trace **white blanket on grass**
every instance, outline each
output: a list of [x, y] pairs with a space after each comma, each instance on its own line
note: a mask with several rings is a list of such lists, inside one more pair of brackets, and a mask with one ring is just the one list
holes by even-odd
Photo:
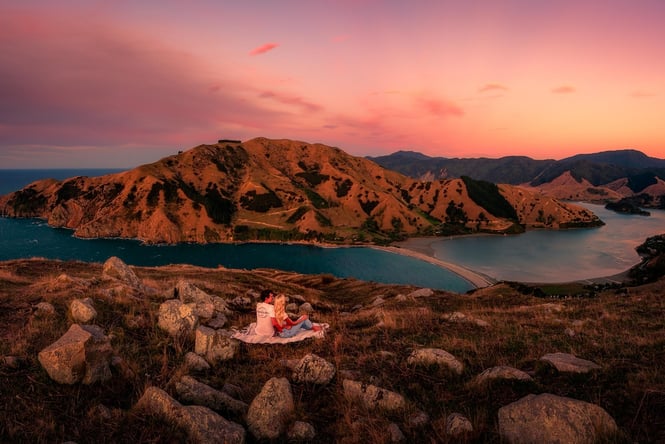
[[308, 338], [321, 338], [325, 337], [325, 331], [329, 326], [329, 324], [323, 323], [313, 323], [313, 325], [317, 325], [322, 327], [320, 331], [306, 330], [302, 330], [292, 337], [288, 338], [282, 338], [278, 336], [268, 336], [255, 333], [256, 323], [254, 322], [244, 329], [235, 332], [231, 337], [247, 343], [279, 344], [295, 342], [301, 341]]

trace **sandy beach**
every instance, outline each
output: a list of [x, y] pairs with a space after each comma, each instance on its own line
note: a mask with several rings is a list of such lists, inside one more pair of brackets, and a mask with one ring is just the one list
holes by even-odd
[[393, 246], [384, 247], [378, 246], [371, 246], [374, 248], [419, 259], [444, 268], [460, 276], [469, 282], [477, 288], [481, 288], [493, 285], [497, 281], [489, 277], [456, 264], [440, 260], [434, 257], [434, 251], [431, 247], [431, 244], [440, 238], [434, 238], [420, 237], [418, 238], [410, 238], [404, 241], [397, 243]]

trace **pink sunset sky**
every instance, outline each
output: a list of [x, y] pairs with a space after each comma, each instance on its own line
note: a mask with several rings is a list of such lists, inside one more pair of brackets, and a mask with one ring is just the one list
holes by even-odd
[[665, 157], [665, 0], [628, 0], [376, 1], [248, 0], [184, 1], [0, 0], [0, 168], [133, 167], [216, 139], [287, 138], [336, 146], [355, 156], [388, 154], [398, 150], [412, 150], [440, 157], [498, 157], [510, 155], [560, 159], [575, 154], [633, 147], [653, 157]]

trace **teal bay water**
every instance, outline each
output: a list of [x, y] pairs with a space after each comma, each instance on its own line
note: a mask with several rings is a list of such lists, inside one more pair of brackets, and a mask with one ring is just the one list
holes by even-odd
[[111, 256], [119, 257], [128, 264], [140, 266], [154, 266], [183, 263], [209, 267], [223, 266], [229, 268], [249, 269], [270, 268], [313, 274], [329, 273], [338, 277], [353, 277], [364, 280], [386, 283], [410, 284], [464, 293], [474, 287], [468, 281], [451, 272], [421, 260], [369, 248], [323, 248], [311, 245], [254, 243], [240, 244], [212, 244], [208, 245], [188, 244], [155, 246], [143, 245], [138, 241], [114, 239], [81, 239], [73, 237], [71, 230], [50, 228], [45, 221], [34, 219], [16, 219], [0, 218], [0, 260], [35, 257], [93, 262], [103, 262]]
[[635, 250], [649, 236], [665, 233], [665, 210], [650, 210], [651, 216], [626, 215], [607, 210], [601, 205], [579, 203], [599, 216], [607, 224], [597, 228], [562, 230], [558, 231], [536, 230], [517, 235], [501, 236], [476, 236], [437, 240], [430, 245], [436, 258], [461, 265], [500, 280], [528, 282], [564, 282], [610, 276], [623, 272], [641, 261]]

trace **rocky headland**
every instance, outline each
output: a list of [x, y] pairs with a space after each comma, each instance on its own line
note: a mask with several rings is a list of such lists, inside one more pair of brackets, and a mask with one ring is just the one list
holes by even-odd
[[124, 172], [98, 177], [74, 177], [63, 181], [42, 180], [0, 198], [0, 215], [7, 217], [34, 217], [46, 219], [51, 226], [71, 228], [78, 237], [134, 238], [149, 243], [265, 241], [309, 241], [338, 243], [385, 243], [421, 235], [446, 235], [480, 232], [494, 233], [517, 232], [532, 228], [558, 229], [601, 225], [602, 221], [587, 209], [516, 186], [475, 180], [470, 177], [429, 181], [420, 181], [383, 168], [368, 159], [352, 156], [337, 148], [297, 141], [257, 138], [245, 142], [227, 141], [197, 147]]

